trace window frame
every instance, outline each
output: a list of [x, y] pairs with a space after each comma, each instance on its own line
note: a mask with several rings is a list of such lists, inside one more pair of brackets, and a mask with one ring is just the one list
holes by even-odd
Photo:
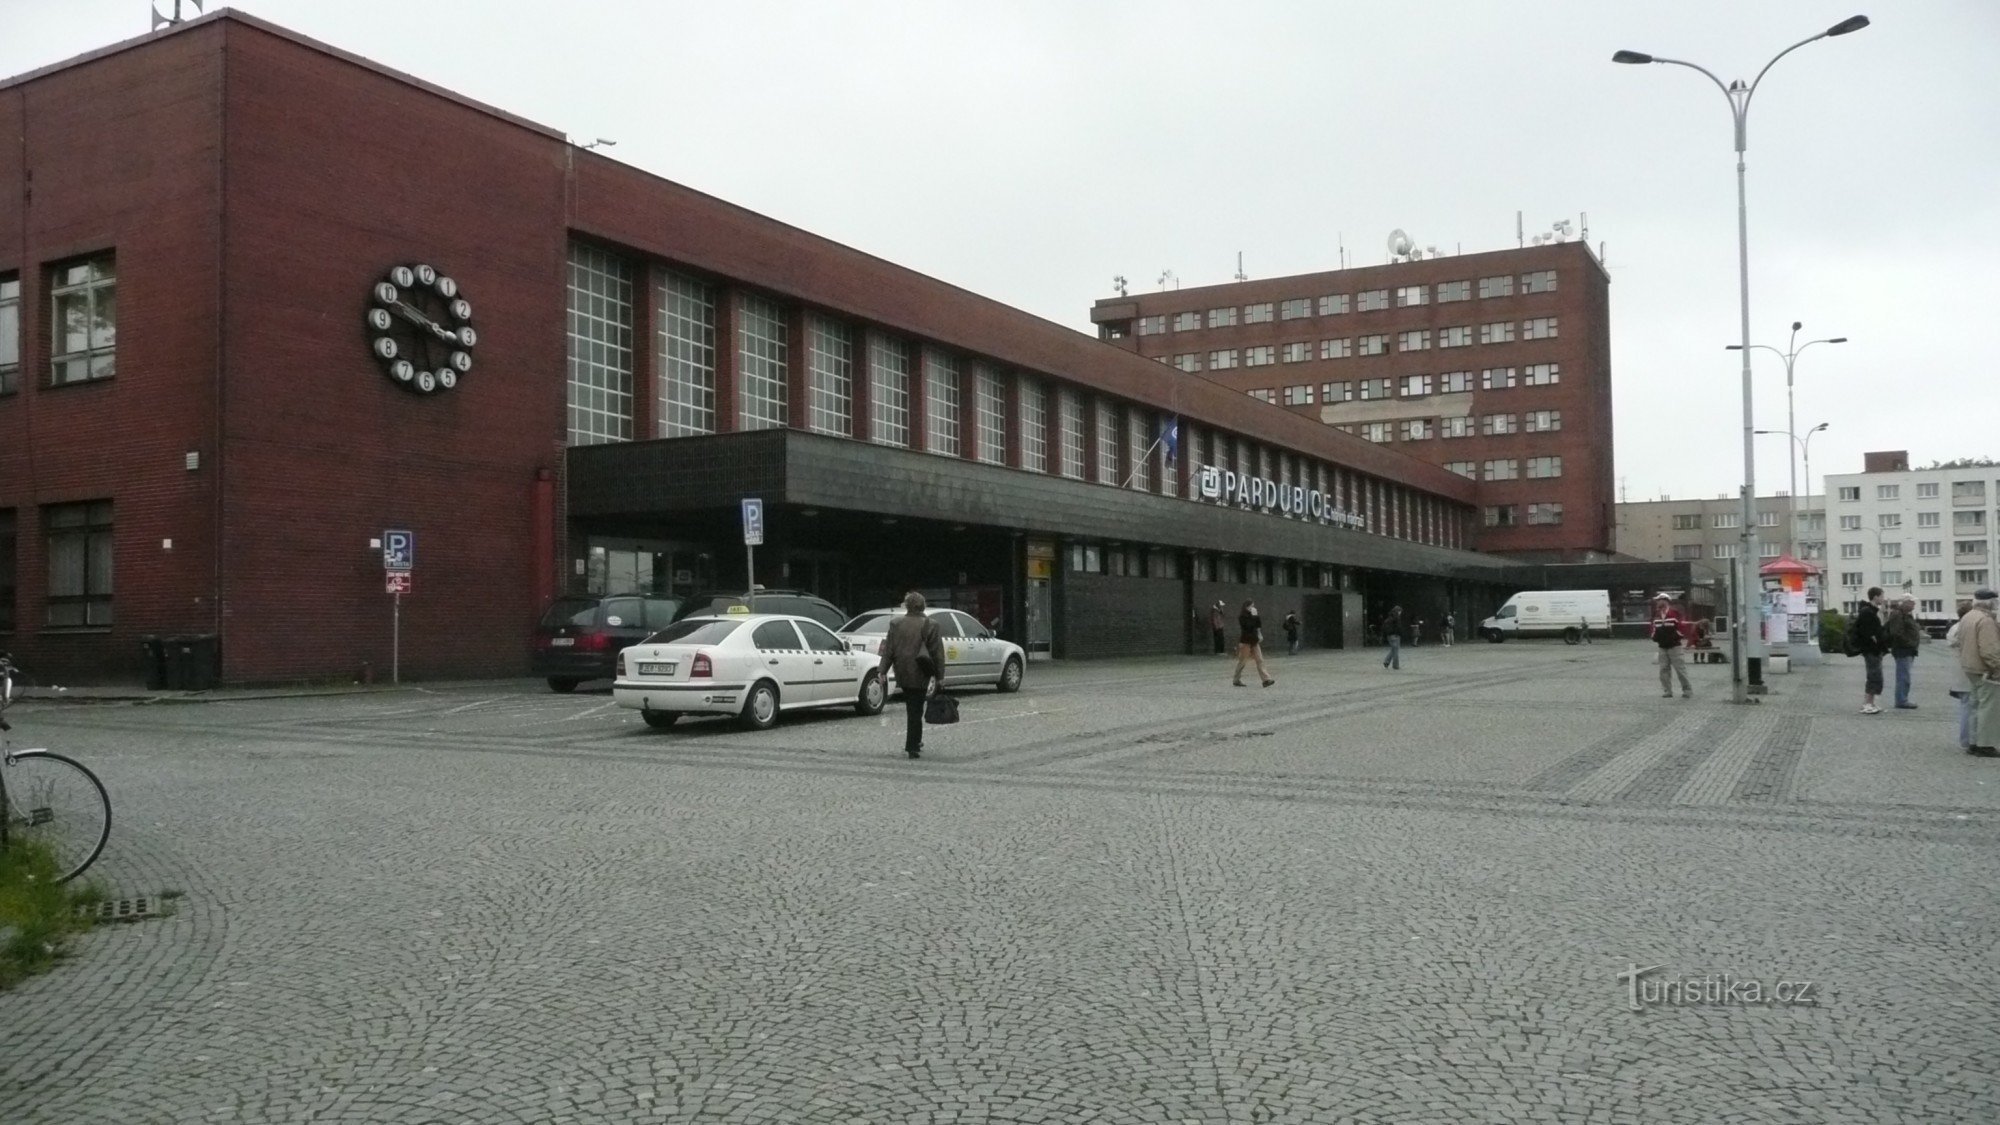
[[[41, 511], [45, 551], [44, 627], [53, 630], [94, 630], [111, 628], [115, 623], [115, 507], [109, 498], [45, 505]], [[56, 593], [72, 585], [64, 579], [73, 564], [81, 569], [74, 584], [80, 593]], [[58, 609], [75, 606], [80, 610], [78, 620], [59, 620]], [[75, 550], [74, 559], [58, 559], [58, 551]], [[79, 518], [74, 524], [57, 522], [73, 512]]]
[[[107, 250], [66, 260], [52, 267], [49, 279], [49, 342], [50, 359], [48, 386], [72, 386], [116, 377], [117, 264], [115, 251]], [[80, 298], [85, 305], [84, 347], [77, 351], [61, 351], [65, 340], [63, 321], [67, 303]], [[110, 307], [108, 342], [98, 343], [100, 302]], [[78, 270], [88, 271], [86, 276], [76, 280], [65, 280], [65, 275]], [[68, 376], [67, 370], [80, 364], [82, 376]]]

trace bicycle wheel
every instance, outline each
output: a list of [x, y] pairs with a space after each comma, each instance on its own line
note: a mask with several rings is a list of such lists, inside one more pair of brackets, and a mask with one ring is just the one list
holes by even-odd
[[112, 812], [106, 791], [97, 777], [79, 763], [61, 754], [39, 749], [16, 752], [10, 763], [0, 763], [0, 783], [4, 783], [8, 838], [36, 840], [53, 853], [64, 883], [74, 878], [98, 859], [108, 837]]

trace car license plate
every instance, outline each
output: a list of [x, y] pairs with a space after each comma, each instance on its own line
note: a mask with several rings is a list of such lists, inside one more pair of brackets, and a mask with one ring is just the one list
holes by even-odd
[[549, 643], [551, 647], [566, 647], [573, 646], [574, 642], [574, 638], [568, 637], [553, 637]]
[[641, 662], [638, 667], [640, 675], [673, 675], [676, 670], [676, 662]]

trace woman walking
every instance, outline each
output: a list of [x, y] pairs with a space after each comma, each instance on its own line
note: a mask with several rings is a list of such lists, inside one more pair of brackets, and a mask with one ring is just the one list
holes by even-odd
[[1240, 679], [1246, 663], [1253, 662], [1264, 687], [1272, 686], [1275, 682], [1266, 669], [1261, 648], [1261, 619], [1253, 600], [1245, 600], [1239, 618], [1239, 637], [1237, 649], [1238, 658], [1233, 677], [1234, 686], [1248, 686]]

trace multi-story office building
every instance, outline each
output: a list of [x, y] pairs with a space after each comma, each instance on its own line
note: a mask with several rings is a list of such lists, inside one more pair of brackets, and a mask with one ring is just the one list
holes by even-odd
[[1554, 560], [1609, 550], [1614, 543], [1612, 398], [1608, 330], [1608, 274], [1583, 242], [1567, 242], [1106, 299], [1091, 310], [1102, 338], [1185, 372], [1196, 372], [1276, 406], [1441, 466], [1478, 483], [1479, 550]]
[[2000, 522], [2000, 465], [1990, 461], [1958, 468], [1910, 469], [1906, 452], [1866, 453], [1863, 472], [1825, 476], [1828, 524], [1827, 601], [1851, 613], [1871, 585], [1916, 597], [1920, 617], [1941, 621], [1955, 615], [1957, 602], [1995, 580], [1995, 528]]
[[[1710, 498], [1632, 502], [1617, 504], [1616, 544], [1618, 553], [1654, 561], [1707, 561], [1724, 570], [1740, 549], [1741, 504], [1734, 496]], [[1825, 515], [1823, 497], [1798, 497], [1795, 525], [1790, 518], [1795, 511], [1792, 498], [1782, 494], [1756, 500], [1760, 564], [1786, 555], [1821, 566], [1826, 552]]]

